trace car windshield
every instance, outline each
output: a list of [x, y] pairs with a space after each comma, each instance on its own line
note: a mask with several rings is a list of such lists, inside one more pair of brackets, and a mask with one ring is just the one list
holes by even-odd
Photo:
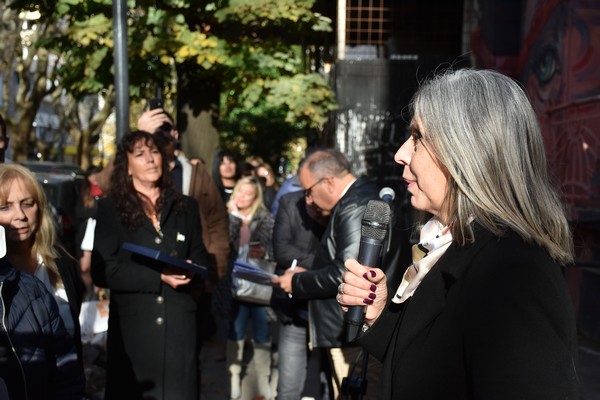
[[21, 163], [28, 168], [33, 172], [38, 172], [58, 174], [63, 174], [68, 175], [72, 177], [84, 177], [84, 172], [79, 166], [72, 164], [58, 162], [38, 161], [26, 161]]

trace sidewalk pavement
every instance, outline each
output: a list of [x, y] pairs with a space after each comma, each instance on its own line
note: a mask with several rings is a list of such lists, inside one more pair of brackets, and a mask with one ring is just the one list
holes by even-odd
[[[215, 361], [218, 351], [217, 343], [212, 341], [204, 344], [202, 356], [202, 400], [223, 400], [228, 399], [229, 391], [229, 380], [227, 371], [224, 360], [220, 361]], [[581, 381], [581, 393], [580, 400], [600, 400], [600, 344], [586, 339], [582, 338], [579, 345], [579, 373]], [[253, 381], [254, 379], [252, 363], [248, 364], [248, 374], [244, 382], [242, 392], [244, 394], [243, 400], [251, 400], [252, 396], [256, 394], [256, 388]]]
[[225, 360], [222, 356], [221, 344], [212, 340], [203, 343], [201, 354], [201, 400], [225, 400], [229, 398], [229, 380]]
[[581, 381], [581, 400], [600, 400], [600, 343], [589, 340], [584, 338], [580, 338], [579, 343], [579, 374]]
[[[201, 396], [202, 400], [224, 400], [229, 398], [229, 377], [225, 360], [223, 357], [223, 343], [212, 340], [203, 343], [201, 358]], [[258, 394], [258, 388], [256, 378], [256, 372], [252, 356], [251, 343], [247, 340], [244, 352], [244, 362], [247, 364], [242, 373], [242, 387], [241, 391], [242, 395], [241, 400], [254, 400]], [[277, 364], [277, 352], [272, 354], [271, 387], [272, 393], [276, 393], [277, 375], [278, 375]]]
[[[204, 342], [201, 357], [202, 362], [201, 371], [202, 387], [201, 392], [202, 400], [227, 400], [229, 395], [229, 379], [225, 361], [222, 357], [221, 344], [215, 341]], [[600, 343], [595, 342], [584, 338], [580, 338], [579, 349], [579, 373], [581, 381], [581, 393], [580, 400], [600, 400]], [[243, 381], [244, 400], [251, 400], [256, 393], [255, 377], [253, 365], [251, 360], [247, 368], [247, 374]], [[103, 375], [100, 367], [95, 366], [94, 371], [96, 378], [94, 382], [95, 393], [90, 397], [94, 400], [103, 400]], [[276, 364], [274, 364], [274, 371], [276, 374]], [[277, 383], [275, 378], [273, 384]]]

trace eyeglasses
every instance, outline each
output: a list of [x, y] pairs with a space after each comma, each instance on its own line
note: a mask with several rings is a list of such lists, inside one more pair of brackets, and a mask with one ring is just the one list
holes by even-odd
[[304, 197], [306, 198], [311, 196], [312, 189], [324, 180], [327, 178], [325, 177], [323, 177], [321, 178], [311, 186], [303, 191]]

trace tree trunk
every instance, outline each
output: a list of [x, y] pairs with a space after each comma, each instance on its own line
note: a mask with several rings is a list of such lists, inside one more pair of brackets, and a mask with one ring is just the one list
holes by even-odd
[[102, 128], [113, 111], [115, 103], [115, 95], [114, 86], [111, 85], [104, 95], [104, 103], [102, 109], [95, 113], [89, 123], [87, 128], [83, 130], [78, 143], [78, 163], [82, 169], [85, 169], [92, 165], [92, 153], [94, 146], [92, 145], [99, 140], [95, 138], [100, 136]]
[[[29, 46], [27, 55], [23, 58], [22, 47], [17, 47], [16, 64], [19, 82], [15, 103], [16, 115], [16, 121], [11, 138], [13, 145], [13, 159], [17, 161], [27, 160], [29, 152], [29, 144], [33, 130], [33, 123], [44, 97], [56, 89], [52, 79], [48, 79], [54, 69], [55, 65], [50, 66], [49, 54], [47, 50], [33, 46]], [[29, 39], [31, 43], [36, 43], [39, 37], [52, 34], [52, 27], [39, 23], [39, 30], [32, 31]]]
[[197, 64], [187, 63], [177, 66], [178, 79], [177, 98], [177, 124], [180, 134], [180, 141], [183, 152], [189, 157], [199, 157], [206, 162], [207, 171], [211, 172], [213, 159], [220, 146], [217, 124], [219, 112], [220, 82], [214, 79], [205, 77], [202, 73], [198, 73], [200, 68]]

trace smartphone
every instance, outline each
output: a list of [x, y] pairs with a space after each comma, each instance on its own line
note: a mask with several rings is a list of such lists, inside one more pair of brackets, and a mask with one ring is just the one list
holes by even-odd
[[163, 103], [162, 99], [158, 98], [153, 98], [149, 100], [149, 109], [152, 110], [160, 108], [163, 108]]

